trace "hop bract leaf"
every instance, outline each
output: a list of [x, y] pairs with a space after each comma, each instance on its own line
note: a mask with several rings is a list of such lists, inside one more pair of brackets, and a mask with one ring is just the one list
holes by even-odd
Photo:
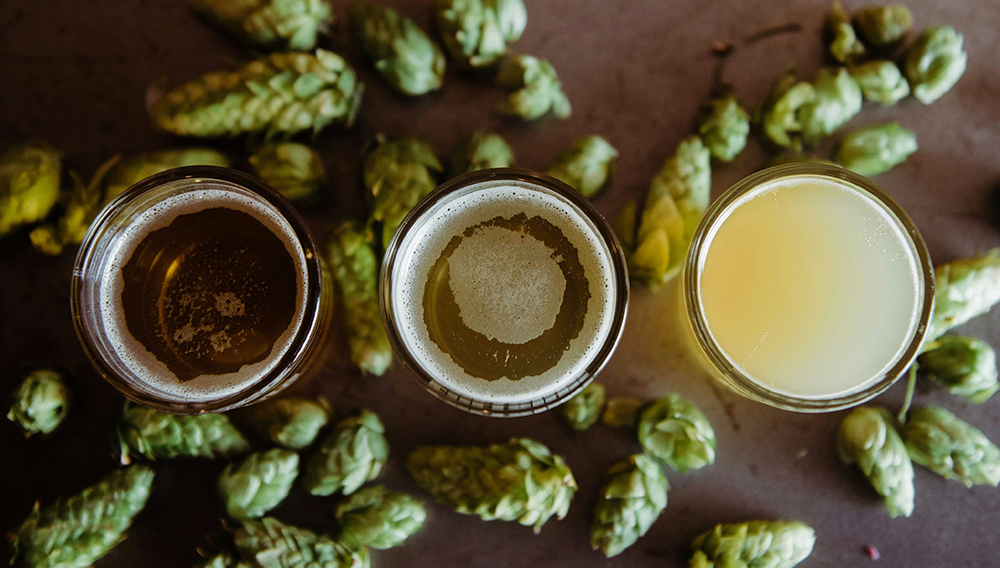
[[248, 45], [259, 48], [274, 50], [310, 50], [315, 47], [318, 35], [326, 31], [335, 18], [327, 0], [188, 0], [189, 5], [205, 18]]
[[272, 517], [266, 517], [259, 520], [247, 520], [233, 535], [236, 548], [244, 559], [259, 568], [366, 568], [370, 567], [370, 556], [367, 548], [351, 549], [336, 541], [303, 528], [287, 525]]
[[246, 425], [256, 430], [261, 436], [274, 443], [291, 450], [301, 450], [311, 445], [320, 431], [330, 420], [332, 413], [329, 404], [325, 398], [320, 397], [316, 400], [300, 398], [284, 398], [272, 399], [235, 411], [234, 416], [241, 426]]
[[218, 490], [226, 507], [227, 513], [232, 519], [241, 520], [260, 517], [281, 503], [287, 496], [298, 473], [299, 457], [295, 452], [279, 448], [274, 448], [265, 452], [252, 453], [238, 463], [229, 463], [218, 479]]
[[10, 233], [17, 227], [39, 221], [46, 217], [58, 201], [60, 193], [61, 163], [60, 153], [45, 144], [25, 144], [11, 147], [0, 153], [0, 238]]
[[850, 72], [861, 88], [865, 100], [878, 103], [884, 106], [892, 105], [909, 95], [910, 91], [909, 84], [896, 64], [887, 60], [878, 60], [851, 67]]
[[903, 438], [910, 456], [913, 461], [933, 471], [946, 479], [955, 479], [970, 487], [974, 484], [986, 484], [996, 487], [1000, 482], [1000, 450], [979, 430], [958, 418], [950, 412], [940, 407], [929, 406], [915, 409], [911, 412], [903, 429]]
[[728, 94], [711, 99], [702, 110], [702, 116], [698, 130], [699, 135], [713, 157], [721, 162], [730, 162], [738, 156], [745, 147], [750, 130], [750, 115], [742, 108], [734, 95]]
[[600, 491], [594, 513], [591, 531], [591, 544], [594, 549], [601, 549], [609, 558], [620, 553], [633, 544], [646, 533], [667, 505], [668, 482], [658, 462], [647, 454], [636, 454], [608, 469], [608, 482]]
[[693, 469], [699, 469], [714, 462], [716, 453], [716, 435], [706, 416], [692, 403], [675, 394], [653, 401], [642, 409], [638, 417], [637, 434], [641, 445], [648, 454], [658, 459], [676, 471], [683, 473]]
[[950, 263], [940, 265], [935, 268], [935, 303], [933, 315], [925, 339], [925, 345], [940, 337], [947, 331], [989, 311], [1000, 299], [1000, 249], [994, 249], [986, 253], [975, 257], [956, 260]]
[[326, 184], [327, 179], [322, 160], [316, 151], [306, 145], [292, 142], [266, 143], [250, 156], [248, 160], [255, 174], [288, 200], [300, 203], [308, 203], [317, 201], [322, 187]]
[[965, 72], [968, 56], [963, 47], [963, 36], [957, 33], [954, 28], [947, 26], [932, 26], [925, 29], [906, 53], [904, 67], [905, 73], [915, 97], [925, 104], [930, 104], [950, 90]]
[[232, 137], [252, 133], [264, 133], [269, 137], [280, 134], [290, 135], [309, 130], [315, 134], [331, 124], [352, 125], [361, 101], [363, 86], [348, 63], [337, 54], [320, 49], [315, 54], [299, 53], [276, 53], [245, 65], [237, 70], [212, 72], [165, 93], [148, 111], [156, 128], [176, 135], [208, 138], [217, 137]]
[[337, 227], [327, 244], [327, 258], [341, 294], [343, 306], [341, 310], [351, 352], [352, 362], [365, 372], [381, 376], [392, 363], [392, 350], [381, 318], [377, 288], [378, 260], [361, 226], [353, 221], [346, 221]]
[[365, 547], [376, 549], [386, 549], [401, 545], [410, 536], [422, 527], [426, 519], [426, 510], [420, 502], [407, 494], [389, 490], [383, 486], [372, 486], [361, 489], [339, 504], [336, 510], [336, 517], [341, 527], [338, 539], [346, 545], [354, 548]]
[[115, 471], [94, 485], [67, 499], [61, 499], [41, 509], [37, 503], [29, 516], [11, 538], [15, 552], [11, 563], [33, 568], [86, 568], [90, 566], [118, 544], [138, 513], [143, 509], [150, 494], [154, 471], [145, 465], [133, 465]]
[[936, 346], [933, 350], [922, 354], [919, 358], [920, 369], [926, 371], [931, 380], [948, 389], [951, 394], [963, 396], [975, 403], [983, 403], [999, 389], [997, 363], [995, 351], [988, 343], [978, 338], [944, 335], [935, 342]]
[[417, 96], [439, 89], [443, 84], [446, 63], [443, 52], [420, 27], [410, 19], [399, 15], [395, 10], [370, 2], [354, 2], [349, 9], [349, 22], [351, 31], [365, 56], [374, 66], [381, 76], [392, 88], [406, 95]]
[[426, 141], [413, 137], [388, 137], [380, 134], [363, 150], [362, 169], [362, 181], [372, 207], [367, 229], [371, 230], [377, 225], [381, 225], [381, 247], [386, 247], [404, 217], [417, 202], [435, 188], [443, 168], [433, 149]]
[[179, 457], [227, 458], [246, 453], [250, 450], [250, 445], [240, 432], [231, 424], [227, 416], [222, 414], [178, 415], [164, 413], [125, 401], [119, 414], [116, 432], [122, 463], [129, 463], [133, 454], [152, 460]]
[[897, 431], [895, 417], [884, 408], [864, 406], [856, 409], [844, 418], [837, 435], [836, 446], [839, 457], [846, 465], [855, 464], [875, 491], [882, 496], [891, 517], [911, 516], [914, 506], [914, 488], [912, 463], [905, 446]]
[[606, 393], [605, 387], [600, 383], [594, 381], [560, 407], [560, 413], [572, 429], [583, 431], [587, 429], [597, 421], [604, 406]]
[[886, 172], [904, 161], [918, 149], [915, 133], [900, 126], [898, 122], [888, 124], [873, 126], [854, 131], [846, 135], [841, 141], [836, 160], [842, 166], [863, 176], [871, 176]]
[[747, 521], [742, 523], [719, 524], [714, 529], [696, 537], [692, 543], [693, 553], [689, 563], [689, 568], [792, 568], [810, 555], [816, 541], [815, 530], [799, 521]]
[[384, 436], [384, 427], [377, 415], [367, 410], [362, 409], [358, 416], [346, 419], [337, 424], [333, 431], [325, 438], [308, 459], [302, 478], [304, 488], [314, 495], [330, 495], [338, 491], [346, 495], [350, 495], [365, 483], [377, 477], [388, 458], [388, 443]]
[[507, 96], [494, 105], [494, 109], [500, 114], [528, 121], [536, 120], [550, 111], [559, 119], [568, 119], [571, 114], [571, 104], [563, 91], [554, 67], [547, 61], [528, 55], [516, 55], [505, 60], [496, 77], [496, 85], [508, 91]]
[[554, 454], [543, 444], [526, 438], [513, 438], [508, 443], [485, 446], [421, 446], [412, 451], [407, 458], [407, 470], [419, 486], [433, 496], [438, 502], [463, 514], [477, 515], [484, 520], [516, 521], [525, 526], [533, 526], [536, 534], [552, 516], [562, 519], [567, 513], [577, 485], [569, 468], [562, 457]]
[[792, 144], [792, 135], [801, 132], [803, 127], [799, 114], [800, 109], [813, 102], [816, 96], [813, 85], [805, 82], [798, 82], [795, 69], [789, 69], [776, 80], [758, 113], [759, 122], [765, 134], [773, 143], [786, 148]]
[[21, 428], [27, 438], [35, 434], [50, 434], [60, 426], [68, 411], [71, 393], [69, 388], [61, 374], [51, 369], [37, 369], [29, 374], [13, 393], [13, 402], [6, 417]]
[[449, 178], [458, 176], [462, 174], [486, 169], [512, 167], [515, 163], [513, 151], [504, 139], [498, 134], [487, 132], [476, 132], [462, 140], [455, 149], [449, 172]]
[[841, 3], [835, 0], [832, 4], [824, 25], [824, 31], [828, 39], [828, 48], [831, 55], [840, 63], [846, 63], [862, 57], [865, 53], [865, 47], [858, 37], [850, 20]]
[[117, 161], [104, 178], [103, 185], [104, 200], [103, 205], [107, 204], [131, 186], [148, 177], [176, 167], [203, 165], [230, 167], [232, 163], [227, 156], [213, 149], [200, 147], [187, 148], [152, 152], [135, 155]]
[[854, 20], [863, 39], [869, 45], [882, 48], [889, 47], [901, 42], [912, 28], [913, 20], [912, 13], [905, 5], [897, 4], [893, 5], [871, 6], [860, 10], [854, 16]]
[[517, 42], [527, 25], [527, 13], [523, 0], [435, 0], [434, 7], [435, 23], [450, 57], [461, 67], [472, 68], [486, 68], [497, 64], [507, 51], [507, 43]]
[[844, 67], [821, 69], [813, 81], [814, 99], [800, 108], [800, 118], [802, 126], [802, 139], [807, 144], [814, 144], [827, 135], [831, 134], [860, 112], [862, 105], [862, 91], [858, 83]]
[[610, 184], [615, 168], [615, 164], [618, 152], [608, 141], [598, 135], [589, 135], [574, 141], [571, 146], [556, 157], [552, 163], [546, 168], [545, 173], [569, 185], [588, 198], [594, 197], [603, 191]]

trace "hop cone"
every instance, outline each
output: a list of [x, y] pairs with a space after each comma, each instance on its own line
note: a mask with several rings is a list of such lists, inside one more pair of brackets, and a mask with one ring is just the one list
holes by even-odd
[[245, 424], [254, 429], [271, 442], [291, 450], [301, 450], [312, 444], [319, 432], [330, 420], [332, 412], [326, 399], [321, 397], [316, 400], [297, 398], [285, 398], [271, 399], [234, 412], [234, 418], [238, 419], [241, 426]]
[[594, 381], [572, 398], [560, 407], [559, 411], [571, 428], [582, 431], [591, 427], [599, 418], [605, 402], [606, 390], [603, 384]]
[[113, 158], [99, 167], [91, 181], [85, 184], [77, 174], [70, 172], [72, 187], [63, 197], [63, 202], [58, 219], [35, 228], [29, 235], [33, 246], [41, 252], [54, 256], [61, 254], [65, 247], [80, 244], [83, 240], [92, 222], [102, 208], [103, 196], [103, 179], [119, 158]]
[[255, 174], [288, 200], [300, 203], [310, 203], [318, 200], [321, 188], [326, 184], [327, 179], [320, 156], [313, 149], [306, 145], [292, 142], [277, 142], [266, 144], [249, 157], [249, 162]]
[[536, 533], [554, 515], [561, 520], [566, 514], [577, 486], [571, 471], [561, 456], [552, 454], [544, 444], [525, 438], [513, 438], [508, 443], [485, 446], [420, 446], [409, 454], [406, 467], [418, 485], [433, 496], [438, 502], [463, 514], [477, 515], [484, 520], [516, 521], [523, 525], [533, 526]]
[[86, 568], [102, 557], [122, 540], [124, 532], [128, 529], [136, 515], [143, 509], [150, 494], [154, 471], [145, 465], [133, 465], [115, 471], [96, 484], [65, 500], [60, 499], [42, 509], [37, 503], [29, 516], [11, 538], [15, 552], [11, 563], [33, 568]]
[[858, 29], [865, 42], [876, 47], [887, 47], [901, 42], [908, 33], [912, 26], [913, 20], [912, 14], [906, 6], [897, 4], [898, 5], [870, 6], [858, 11], [854, 17]]
[[420, 27], [410, 19], [399, 15], [395, 10], [371, 2], [356, 2], [350, 6], [349, 22], [352, 33], [360, 45], [363, 53], [372, 63], [381, 76], [392, 88], [406, 95], [417, 96], [440, 89], [443, 84], [446, 63], [443, 52]]
[[378, 476], [388, 457], [388, 444], [384, 436], [384, 428], [377, 415], [369, 411], [362, 409], [357, 417], [349, 418], [340, 422], [308, 459], [302, 479], [304, 488], [314, 495], [330, 495], [339, 491], [346, 495], [351, 494], [367, 481], [371, 480]]
[[328, 0], [187, 0], [191, 7], [210, 21], [250, 46], [273, 50], [310, 50], [314, 48], [319, 34], [326, 31], [334, 19]]
[[716, 453], [716, 435], [710, 423], [703, 413], [692, 403], [674, 394], [654, 401], [643, 408], [638, 417], [637, 435], [641, 445], [648, 454], [658, 459], [676, 471], [683, 473], [693, 469], [699, 469], [714, 462]]
[[750, 116], [741, 106], [734, 95], [730, 94], [711, 99], [703, 109], [701, 121], [698, 128], [698, 133], [714, 159], [724, 162], [730, 162], [738, 156], [745, 147], [750, 130]]
[[570, 147], [557, 156], [553, 162], [546, 168], [545, 173], [568, 184], [586, 197], [591, 198], [603, 191], [610, 184], [615, 168], [615, 164], [618, 152], [609, 142], [600, 136], [590, 135], [574, 141]]
[[836, 445], [841, 461], [848, 465], [855, 464], [875, 491], [882, 496], [891, 517], [911, 516], [914, 506], [914, 488], [912, 463], [905, 446], [896, 429], [895, 419], [885, 408], [864, 406], [853, 410], [842, 422], [837, 436]]
[[938, 339], [936, 348], [921, 355], [919, 359], [920, 368], [928, 373], [930, 379], [948, 389], [950, 393], [963, 396], [975, 403], [983, 403], [999, 389], [997, 363], [995, 351], [988, 343], [976, 338], [945, 335]]
[[203, 165], [230, 167], [231, 163], [228, 157], [216, 150], [200, 147], [187, 148], [144, 153], [125, 158], [118, 161], [103, 180], [104, 206], [131, 186], [148, 177], [176, 167]]
[[807, 144], [814, 144], [827, 135], [831, 134], [860, 112], [863, 98], [861, 87], [846, 69], [842, 67], [832, 68], [828, 67], [820, 70], [813, 82], [814, 99], [800, 108], [800, 117], [802, 125], [802, 139]]
[[906, 160], [917, 148], [915, 134], [911, 131], [900, 127], [897, 122], [865, 128], [849, 133], [841, 142], [836, 158], [840, 165], [861, 175], [871, 176], [883, 173]]
[[254, 568], [252, 565], [241, 560], [232, 554], [228, 553], [219, 553], [210, 557], [203, 563], [198, 565], [197, 568]]
[[513, 151], [504, 139], [498, 134], [487, 132], [477, 132], [461, 140], [456, 148], [449, 172], [449, 178], [470, 172], [486, 169], [512, 167], [515, 163]]
[[425, 508], [419, 501], [406, 494], [389, 490], [382, 486], [372, 486], [361, 489], [339, 504], [336, 510], [336, 517], [342, 529], [337, 539], [352, 548], [367, 547], [375, 549], [386, 549], [401, 545], [410, 536], [420, 529], [426, 518]]
[[828, 48], [831, 55], [840, 63], [845, 63], [864, 56], [866, 50], [864, 45], [857, 36], [849, 18], [840, 1], [836, 0], [832, 4], [831, 9], [824, 23], [824, 32], [828, 39]]
[[380, 376], [388, 369], [392, 361], [392, 350], [381, 318], [377, 286], [378, 272], [378, 260], [361, 227], [353, 221], [346, 221], [337, 227], [327, 245], [327, 259], [342, 296], [342, 313], [351, 353], [352, 362], [365, 372]]
[[692, 543], [693, 554], [689, 564], [689, 568], [792, 568], [810, 555], [816, 541], [815, 530], [799, 521], [748, 521], [739, 523], [719, 524], [714, 529], [696, 537]]
[[568, 119], [571, 114], [571, 104], [564, 92], [555, 70], [549, 62], [529, 55], [517, 55], [505, 60], [498, 73], [495, 80], [496, 85], [508, 91], [507, 96], [494, 105], [494, 110], [503, 115], [527, 121], [536, 120], [550, 111], [559, 119]]
[[149, 110], [154, 125], [164, 131], [181, 136], [206, 137], [234, 137], [242, 134], [263, 132], [269, 137], [279, 134], [289, 135], [308, 130], [317, 133], [330, 124], [351, 126], [361, 101], [363, 85], [359, 83], [352, 68], [339, 55], [320, 49], [315, 54], [295, 53], [276, 53], [248, 64], [234, 71], [212, 72], [165, 93]]
[[906, 53], [904, 65], [905, 72], [915, 97], [925, 104], [930, 104], [950, 90], [957, 82], [966, 70], [968, 54], [963, 50], [963, 36], [950, 27], [944, 26], [932, 26], [925, 29]]
[[381, 225], [380, 243], [385, 248], [404, 217], [417, 202], [435, 188], [443, 168], [432, 147], [424, 141], [413, 137], [386, 137], [380, 134], [363, 151], [362, 181], [371, 203], [371, 212], [368, 224], [370, 231], [376, 225]]
[[250, 445], [240, 432], [232, 425], [227, 417], [221, 414], [181, 415], [167, 414], [125, 401], [118, 418], [117, 436], [122, 464], [129, 463], [134, 453], [150, 460], [179, 457], [227, 458], [249, 452]]
[[799, 113], [801, 109], [815, 100], [816, 96], [814, 87], [809, 83], [798, 81], [795, 69], [789, 69], [778, 78], [772, 87], [759, 112], [758, 120], [766, 136], [775, 144], [782, 147], [789, 147], [793, 141], [793, 136], [803, 131], [803, 125]]
[[294, 481], [298, 474], [299, 456], [294, 452], [279, 448], [275, 448], [267, 451], [250, 454], [238, 464], [229, 463], [218, 479], [218, 490], [225, 504], [228, 515], [235, 520], [242, 520], [260, 517], [281, 503], [288, 494]]
[[13, 394], [13, 402], [7, 415], [8, 419], [18, 425], [27, 437], [37, 434], [50, 434], [58, 428], [68, 412], [71, 393], [61, 374], [49, 369], [38, 369], [28, 375]]
[[982, 432], [943, 408], [930, 406], [917, 409], [911, 412], [903, 429], [903, 438], [910, 456], [914, 461], [947, 479], [955, 479], [970, 487], [974, 484], [988, 484], [995, 487], [1000, 483], [1000, 450]]
[[850, 73], [859, 84], [865, 100], [878, 103], [884, 106], [890, 106], [909, 95], [910, 91], [909, 85], [898, 66], [890, 60], [878, 60], [869, 62], [850, 68]]
[[1000, 299], [1000, 249], [994, 249], [982, 255], [970, 258], [956, 260], [936, 267], [935, 272], [935, 303], [933, 315], [924, 342], [930, 342], [940, 337], [947, 331], [989, 311]]
[[435, 0], [434, 7], [435, 23], [449, 56], [461, 67], [472, 68], [485, 68], [497, 64], [507, 51], [507, 43], [517, 42], [527, 25], [527, 12], [523, 0]]
[[611, 427], [621, 427], [634, 428], [637, 422], [639, 410], [643, 407], [643, 403], [638, 399], [626, 397], [613, 397], [607, 400], [606, 408], [601, 417], [602, 424]]
[[601, 490], [595, 509], [591, 531], [591, 541], [593, 549], [601, 549], [609, 558], [620, 553], [633, 544], [646, 533], [667, 505], [668, 482], [658, 462], [647, 454], [636, 454], [613, 466], [608, 472], [609, 480]]
[[33, 223], [44, 219], [56, 204], [60, 194], [61, 158], [58, 152], [44, 144], [26, 144], [11, 147], [0, 153], [0, 237], [6, 236], [19, 226]]
[[235, 546], [243, 558], [257, 568], [368, 568], [370, 564], [369, 552], [365, 548], [353, 550], [325, 536], [317, 535], [309, 530], [284, 524], [271, 516], [258, 520], [248, 520], [243, 522], [243, 526], [234, 533]]

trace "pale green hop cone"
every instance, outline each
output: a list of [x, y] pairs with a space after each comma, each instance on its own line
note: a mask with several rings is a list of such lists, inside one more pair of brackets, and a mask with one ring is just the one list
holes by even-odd
[[923, 31], [912, 46], [906, 52], [904, 66], [905, 73], [915, 97], [924, 104], [930, 104], [948, 92], [957, 82], [966, 71], [968, 55], [963, 48], [963, 36], [949, 26], [930, 26]]
[[315, 46], [319, 35], [326, 32], [335, 19], [328, 0], [187, 0], [189, 5], [203, 17], [249, 46], [272, 50], [312, 50]]
[[370, 61], [383, 79], [394, 89], [406, 95], [417, 96], [442, 88], [446, 64], [443, 52], [419, 26], [409, 18], [401, 16], [394, 10], [372, 2], [355, 2], [350, 5], [348, 20], [351, 31], [366, 58]]
[[321, 396], [316, 400], [300, 398], [283, 398], [271, 399], [233, 412], [240, 425], [254, 429], [263, 437], [269, 441], [291, 450], [300, 450], [312, 445], [320, 431], [331, 419], [332, 411], [327, 400]]
[[53, 256], [61, 254], [66, 247], [81, 244], [92, 222], [103, 206], [104, 179], [119, 159], [115, 158], [99, 166], [90, 182], [86, 183], [74, 172], [70, 173], [71, 187], [63, 196], [63, 201], [58, 218], [52, 222], [37, 227], [28, 235], [35, 249]]
[[6, 418], [15, 423], [23, 432], [26, 438], [36, 434], [50, 434], [60, 426], [65, 418], [70, 406], [71, 391], [60, 373], [50, 369], [37, 369], [29, 374], [13, 393], [13, 401]]
[[388, 458], [388, 443], [384, 435], [384, 427], [378, 416], [367, 410], [362, 409], [358, 415], [339, 422], [308, 458], [302, 477], [302, 485], [311, 494], [324, 496], [339, 492], [349, 496], [366, 482], [375, 479], [379, 474]]
[[606, 389], [601, 383], [594, 381], [559, 408], [560, 414], [571, 428], [580, 431], [589, 429], [600, 417], [605, 403]]
[[791, 568], [797, 565], [811, 554], [816, 541], [815, 530], [799, 521], [748, 521], [739, 523], [719, 524], [714, 529], [696, 537], [692, 543], [693, 554], [689, 562], [689, 568]]
[[241, 556], [255, 568], [368, 568], [370, 564], [370, 554], [367, 548], [352, 549], [323, 535], [318, 535], [306, 529], [284, 524], [271, 516], [258, 520], [246, 520], [233, 536], [235, 545]]
[[494, 105], [494, 110], [502, 115], [528, 121], [536, 120], [551, 111], [556, 118], [567, 119], [571, 114], [571, 104], [564, 92], [554, 67], [547, 61], [528, 55], [516, 55], [505, 60], [496, 77], [495, 84], [509, 93]]
[[850, 19], [839, 1], [835, 0], [832, 5], [824, 24], [824, 33], [827, 37], [828, 51], [839, 63], [846, 63], [863, 57], [866, 51], [865, 46], [858, 37]]
[[814, 99], [800, 108], [799, 115], [802, 126], [802, 139], [805, 144], [814, 144], [835, 131], [859, 113], [862, 107], [863, 97], [861, 87], [844, 67], [828, 67], [820, 70], [812, 83], [814, 94]]
[[369, 486], [358, 491], [339, 504], [336, 510], [336, 518], [341, 527], [337, 540], [353, 548], [366, 547], [382, 550], [398, 546], [423, 526], [426, 519], [426, 510], [420, 502], [407, 494], [390, 490], [382, 486]]
[[788, 147], [803, 130], [803, 124], [800, 118], [800, 110], [814, 101], [816, 97], [816, 92], [812, 84], [805, 82], [798, 81], [795, 69], [788, 69], [776, 80], [757, 115], [757, 120], [768, 139], [775, 144], [782, 147]]
[[638, 416], [637, 433], [639, 441], [646, 453], [666, 464], [672, 469], [681, 473], [711, 465], [716, 459], [716, 434], [706, 416], [692, 403], [675, 394], [666, 397], [656, 400], [643, 407]]
[[18, 227], [43, 220], [55, 206], [60, 196], [61, 162], [61, 154], [44, 143], [30, 143], [9, 147], [0, 153], [0, 238], [9, 234]]
[[730, 162], [740, 154], [745, 147], [750, 130], [750, 115], [742, 108], [734, 95], [728, 94], [713, 98], [702, 109], [700, 122], [698, 128], [698, 133], [713, 158], [722, 162]]
[[234, 521], [260, 517], [280, 504], [287, 496], [298, 474], [299, 468], [299, 456], [294, 452], [279, 448], [274, 448], [265, 452], [252, 453], [238, 463], [230, 463], [221, 474], [217, 484], [219, 493], [226, 507], [227, 513]]
[[117, 162], [104, 179], [104, 206], [132, 185], [150, 176], [177, 167], [203, 165], [225, 167], [231, 167], [231, 162], [228, 157], [214, 149], [199, 147], [185, 148], [144, 153], [124, 158]]
[[861, 87], [864, 99], [885, 106], [889, 106], [908, 96], [910, 92], [909, 84], [896, 64], [887, 60], [876, 60], [853, 66], [849, 68], [851, 74]]
[[591, 532], [591, 544], [594, 549], [600, 549], [609, 558], [621, 553], [645, 534], [667, 506], [667, 493], [669, 485], [660, 465], [655, 459], [645, 454], [636, 454], [613, 466], [607, 471], [608, 481], [599, 494], [593, 517]]
[[452, 178], [462, 174], [486, 169], [511, 167], [515, 165], [515, 159], [513, 151], [507, 143], [499, 134], [488, 132], [476, 132], [460, 140], [455, 150], [450, 166], [448, 178]]
[[293, 142], [265, 143], [247, 159], [255, 174], [288, 200], [302, 204], [311, 203], [320, 200], [322, 188], [327, 184], [327, 178], [320, 155], [307, 145]]
[[939, 338], [934, 349], [924, 353], [919, 358], [919, 368], [926, 372], [931, 380], [947, 389], [952, 394], [962, 396], [977, 404], [987, 401], [999, 388], [997, 363], [995, 351], [989, 344], [979, 338], [946, 335]]
[[989, 311], [1000, 299], [1000, 249], [995, 249], [975, 257], [960, 259], [937, 266], [935, 270], [935, 303], [933, 315], [925, 339], [925, 346], [941, 336], [947, 331]]
[[896, 5], [870, 6], [859, 10], [854, 16], [854, 21], [865, 43], [872, 46], [882, 48], [893, 46], [901, 42], [912, 28], [913, 20], [912, 14], [906, 6], [897, 4]]
[[835, 160], [842, 166], [863, 176], [874, 176], [885, 172], [902, 163], [917, 150], [917, 141], [914, 133], [895, 122], [887, 124], [868, 127], [848, 133], [841, 142]]
[[895, 417], [884, 408], [864, 406], [855, 409], [845, 417], [839, 428], [836, 441], [837, 452], [842, 462], [856, 465], [873, 489], [882, 496], [891, 517], [910, 516], [913, 510], [915, 493], [913, 467], [905, 445], [897, 430]]
[[459, 67], [478, 69], [488, 68], [498, 64], [507, 51], [508, 43], [517, 42], [527, 25], [527, 12], [523, 0], [435, 0], [433, 7], [435, 24], [448, 54]]
[[545, 173], [569, 185], [586, 197], [593, 198], [607, 188], [613, 176], [618, 152], [606, 139], [596, 135], [589, 135], [576, 140], [547, 166]]
[[902, 432], [906, 447], [912, 460], [947, 479], [954, 479], [970, 487], [975, 484], [986, 484], [996, 487], [1000, 482], [1000, 450], [979, 430], [958, 418], [949, 411], [939, 407], [929, 406], [911, 411]]
[[116, 433], [121, 462], [127, 465], [135, 455], [151, 460], [180, 457], [229, 458], [249, 452], [250, 446], [246, 439], [230, 422], [227, 416], [221, 414], [177, 415], [164, 413], [129, 402], [124, 402], [117, 420]]

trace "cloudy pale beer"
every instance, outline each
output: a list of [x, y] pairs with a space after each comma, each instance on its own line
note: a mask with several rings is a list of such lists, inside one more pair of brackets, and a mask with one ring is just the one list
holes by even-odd
[[468, 411], [506, 415], [535, 412], [558, 403], [592, 377], [611, 353], [623, 325], [627, 288], [620, 250], [605, 223], [583, 198], [549, 180], [524, 175], [493, 173], [465, 177], [439, 190], [403, 223], [387, 253], [383, 271], [383, 300], [388, 323], [398, 349], [434, 394]]

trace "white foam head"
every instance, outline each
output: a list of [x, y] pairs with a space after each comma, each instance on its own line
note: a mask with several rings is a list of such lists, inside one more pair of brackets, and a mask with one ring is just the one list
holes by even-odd
[[[585, 370], [605, 345], [614, 323], [617, 284], [611, 252], [591, 219], [569, 200], [555, 192], [530, 183], [508, 180], [491, 180], [457, 190], [439, 200], [415, 222], [400, 243], [392, 271], [393, 286], [390, 301], [401, 341], [419, 366], [444, 387], [457, 394], [486, 404], [517, 404], [539, 399], [567, 386]], [[497, 217], [508, 219], [518, 214], [537, 215], [556, 226], [576, 250], [591, 292], [582, 329], [555, 366], [539, 375], [513, 380], [504, 377], [492, 382], [470, 375], [431, 339], [424, 318], [424, 296], [429, 274], [451, 239], [470, 228]], [[449, 259], [449, 282], [463, 323], [470, 329], [508, 344], [524, 344], [552, 327], [559, 309], [567, 282], [550, 247], [530, 235], [483, 224], [464, 237]]]

